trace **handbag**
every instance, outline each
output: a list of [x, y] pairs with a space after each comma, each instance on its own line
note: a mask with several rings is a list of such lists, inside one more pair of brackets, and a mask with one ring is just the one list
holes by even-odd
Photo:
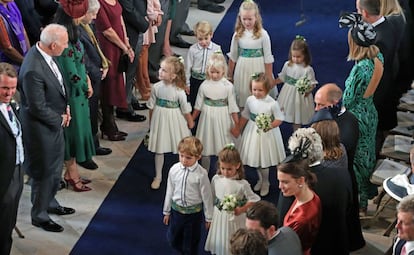
[[117, 70], [119, 73], [123, 73], [127, 71], [128, 70], [128, 66], [130, 61], [129, 62], [129, 58], [128, 54], [124, 54], [122, 55], [121, 55], [118, 63]]

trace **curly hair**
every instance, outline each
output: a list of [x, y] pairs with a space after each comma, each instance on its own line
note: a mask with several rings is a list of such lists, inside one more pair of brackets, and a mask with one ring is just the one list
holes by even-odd
[[171, 68], [170, 72], [176, 74], [176, 78], [172, 81], [175, 83], [175, 86], [181, 89], [185, 90], [186, 88], [186, 80], [184, 64], [182, 58], [182, 57], [169, 56], [169, 57], [164, 58], [161, 62], [165, 63], [167, 66]]
[[245, 11], [254, 11], [255, 13], [256, 20], [253, 31], [254, 38], [256, 39], [261, 37], [261, 31], [263, 27], [262, 22], [262, 17], [261, 17], [258, 5], [253, 1], [251, 0], [246, 0], [248, 1], [243, 1], [239, 9], [239, 11], [236, 22], [235, 29], [236, 34], [235, 38], [237, 39], [241, 38], [245, 30], [240, 17], [242, 12]]
[[320, 136], [316, 131], [314, 128], [298, 128], [292, 135], [289, 139], [288, 144], [288, 148], [292, 151], [293, 151], [301, 144], [303, 139], [308, 139], [312, 142], [308, 149], [303, 153], [307, 154], [302, 156], [305, 158], [308, 158], [310, 164], [314, 163], [323, 159], [323, 147], [322, 140]]

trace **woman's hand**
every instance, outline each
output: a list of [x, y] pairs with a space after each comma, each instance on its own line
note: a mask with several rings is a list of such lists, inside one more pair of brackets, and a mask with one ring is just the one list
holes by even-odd
[[101, 68], [102, 76], [101, 75], [101, 80], [105, 79], [107, 75], [109, 68]]

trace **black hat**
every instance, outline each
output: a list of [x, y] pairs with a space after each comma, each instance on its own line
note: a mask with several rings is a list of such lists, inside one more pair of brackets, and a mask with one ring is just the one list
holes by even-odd
[[351, 35], [356, 44], [363, 47], [368, 47], [371, 45], [375, 44], [376, 38], [376, 33], [373, 26], [363, 20], [361, 15], [357, 13], [345, 13], [341, 15], [339, 21], [339, 25], [341, 28], [346, 27], [350, 27], [351, 31]]
[[321, 121], [326, 120], [332, 120], [334, 119], [331, 112], [328, 108], [324, 108], [317, 111], [316, 111], [310, 121], [310, 125], [311, 124]]

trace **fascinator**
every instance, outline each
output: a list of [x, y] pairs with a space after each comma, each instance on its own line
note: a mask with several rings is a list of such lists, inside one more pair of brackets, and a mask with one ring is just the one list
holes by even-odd
[[298, 146], [293, 150], [291, 154], [286, 157], [281, 163], [289, 163], [298, 161], [304, 159], [308, 158], [308, 154], [307, 151], [311, 145], [311, 141], [310, 139], [306, 137], [302, 137]]
[[59, 0], [60, 5], [61, 5], [64, 12], [68, 15], [73, 18], [79, 18], [83, 16], [87, 13], [88, 9], [88, 0]]
[[363, 20], [361, 15], [357, 13], [345, 13], [341, 15], [339, 21], [339, 25], [341, 28], [346, 27], [350, 27], [351, 35], [356, 44], [363, 47], [368, 47], [374, 44], [376, 39], [376, 33], [373, 26]]

